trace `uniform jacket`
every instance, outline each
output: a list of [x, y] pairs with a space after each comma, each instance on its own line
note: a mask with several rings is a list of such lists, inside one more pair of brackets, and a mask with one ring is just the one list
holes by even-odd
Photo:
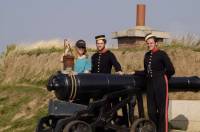
[[93, 55], [92, 58], [92, 73], [111, 73], [112, 66], [114, 66], [116, 72], [121, 71], [121, 66], [117, 60], [115, 56], [112, 52], [108, 50], [109, 51], [107, 51], [104, 53], [98, 53], [98, 52]]
[[175, 72], [173, 64], [172, 64], [170, 59], [166, 53], [164, 51], [160, 50], [155, 50], [157, 51], [150, 51], [145, 54], [144, 61], [144, 66], [146, 77], [151, 78], [160, 76], [167, 75], [168, 78], [170, 78]]

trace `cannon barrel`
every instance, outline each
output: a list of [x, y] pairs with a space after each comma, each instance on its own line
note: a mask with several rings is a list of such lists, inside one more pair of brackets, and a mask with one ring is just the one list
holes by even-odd
[[[106, 94], [117, 91], [129, 89], [134, 93], [145, 89], [145, 77], [142, 75], [132, 74], [134, 75], [123, 75], [101, 74], [87, 74], [69, 75], [63, 74], [59, 72], [55, 73], [57, 74], [51, 76], [48, 81], [47, 88], [50, 91], [54, 90], [56, 97], [61, 100], [74, 100], [81, 97], [101, 97]], [[200, 88], [200, 78], [196, 76], [192, 76], [194, 77], [172, 77], [169, 81], [169, 86], [170, 90], [177, 91], [193, 90], [198, 91]]]

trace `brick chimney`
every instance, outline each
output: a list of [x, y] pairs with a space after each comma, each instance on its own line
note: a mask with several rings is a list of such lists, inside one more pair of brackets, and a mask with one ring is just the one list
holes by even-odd
[[136, 22], [136, 26], [145, 26], [145, 4], [137, 4], [137, 11]]

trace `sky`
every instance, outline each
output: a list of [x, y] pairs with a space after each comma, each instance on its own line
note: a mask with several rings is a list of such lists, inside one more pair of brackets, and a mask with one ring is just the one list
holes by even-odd
[[136, 20], [136, 5], [140, 3], [146, 4], [146, 25], [152, 28], [169, 32], [173, 35], [184, 35], [189, 33], [200, 36], [200, 0], [0, 0], [0, 53], [8, 44], [17, 43], [30, 43], [42, 40], [62, 39], [67, 38], [73, 40], [83, 39], [90, 43], [95, 43], [94, 36], [101, 34], [105, 34], [107, 36], [108, 42], [112, 43], [111, 33], [113, 32], [135, 27]]

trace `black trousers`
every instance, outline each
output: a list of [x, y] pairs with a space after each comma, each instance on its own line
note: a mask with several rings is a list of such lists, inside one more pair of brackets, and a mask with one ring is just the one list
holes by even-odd
[[147, 101], [148, 113], [150, 120], [151, 120], [156, 124], [157, 128], [157, 132], [168, 132], [168, 81], [166, 76], [164, 74], [163, 76], [159, 76], [147, 79]]

